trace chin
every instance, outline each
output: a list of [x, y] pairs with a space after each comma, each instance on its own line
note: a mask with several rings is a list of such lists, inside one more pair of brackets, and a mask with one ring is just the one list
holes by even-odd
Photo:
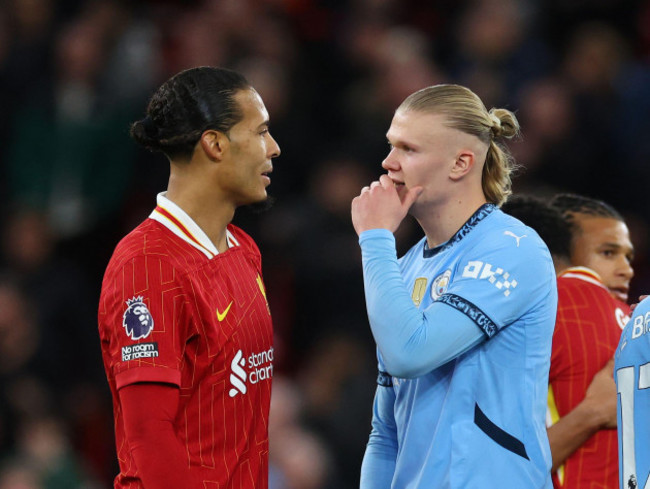
[[252, 202], [244, 206], [246, 208], [255, 213], [259, 213], [264, 212], [271, 208], [276, 200], [271, 196], [265, 194], [264, 198], [254, 202]]

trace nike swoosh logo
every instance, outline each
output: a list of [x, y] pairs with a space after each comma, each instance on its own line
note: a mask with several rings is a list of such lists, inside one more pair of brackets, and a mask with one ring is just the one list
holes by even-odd
[[225, 310], [221, 313], [220, 313], [218, 309], [216, 309], [216, 313], [218, 321], [221, 322], [222, 322], [228, 313], [233, 303], [233, 301], [232, 300]]

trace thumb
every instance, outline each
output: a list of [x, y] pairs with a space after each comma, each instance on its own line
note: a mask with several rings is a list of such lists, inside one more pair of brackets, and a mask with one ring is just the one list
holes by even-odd
[[417, 187], [410, 188], [402, 200], [402, 204], [404, 208], [409, 209], [422, 192], [424, 187], [419, 186], [415, 186]]

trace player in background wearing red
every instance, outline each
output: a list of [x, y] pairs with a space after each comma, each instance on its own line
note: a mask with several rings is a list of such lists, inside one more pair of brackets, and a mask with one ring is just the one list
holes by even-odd
[[269, 132], [267, 111], [260, 96], [239, 73], [224, 69], [204, 67], [181, 72], [164, 83], [151, 98], [144, 120], [132, 124], [131, 137], [151, 150], [162, 152], [170, 160], [170, 177], [167, 191], [158, 195], [156, 207], [148, 218], [118, 244], [105, 273], [99, 307], [99, 331], [105, 368], [113, 398], [116, 444], [120, 470], [113, 487], [122, 489], [265, 489], [268, 485], [268, 422], [273, 366], [272, 325], [262, 278], [260, 252], [251, 238], [231, 223], [237, 207], [266, 201], [273, 160], [281, 151]]
[[631, 266], [632, 250], [628, 232], [622, 218], [613, 208], [599, 201], [575, 195], [558, 195], [553, 202], [558, 207], [552, 207], [532, 198], [514, 197], [506, 205], [506, 210], [539, 232], [551, 250], [558, 275], [558, 314], [554, 333], [549, 382], [549, 439], [553, 461], [553, 481], [556, 488], [596, 489], [617, 487], [618, 479], [616, 416], [616, 390], [613, 378], [613, 354], [630, 311], [626, 303], [629, 282], [633, 274]]
[[[627, 303], [630, 280], [633, 276], [632, 261], [634, 251], [624, 219], [613, 207], [601, 201], [583, 196], [570, 194], [559, 194], [550, 203], [561, 212], [570, 225], [572, 231], [571, 250], [571, 263], [591, 270], [581, 276], [573, 274], [575, 280], [589, 281], [592, 277], [597, 284], [607, 289], [613, 301], [608, 301], [602, 292], [601, 299], [588, 307], [567, 287], [566, 307], [559, 308], [551, 363], [550, 382], [553, 395], [549, 403], [551, 414], [555, 403], [557, 422], [548, 428], [552, 454], [555, 488], [588, 489], [617, 487], [618, 481], [617, 423], [616, 412], [617, 396], [613, 373], [613, 358], [621, 333], [630, 313]], [[596, 321], [595, 317], [599, 312], [605, 314], [609, 321]]]

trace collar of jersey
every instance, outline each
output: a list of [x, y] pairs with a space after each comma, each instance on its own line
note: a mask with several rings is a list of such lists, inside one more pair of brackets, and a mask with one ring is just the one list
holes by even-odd
[[[157, 195], [157, 206], [149, 217], [154, 220], [162, 224], [177, 236], [206, 255], [210, 259], [215, 257], [219, 252], [214, 244], [203, 231], [186, 212], [166, 197], [166, 192], [162, 192]], [[226, 230], [227, 242], [228, 248], [240, 245], [228, 229]]]
[[430, 258], [453, 246], [455, 244], [462, 240], [476, 225], [497, 209], [496, 205], [490, 203], [486, 203], [479, 207], [475, 212], [448, 241], [433, 248], [427, 248], [426, 238], [424, 241], [423, 252], [423, 258]]
[[607, 288], [603, 283], [601, 278], [597, 272], [587, 267], [575, 266], [577, 267], [571, 267], [562, 271], [558, 276], [558, 278], [573, 278], [585, 281], [599, 286], [607, 290]]

